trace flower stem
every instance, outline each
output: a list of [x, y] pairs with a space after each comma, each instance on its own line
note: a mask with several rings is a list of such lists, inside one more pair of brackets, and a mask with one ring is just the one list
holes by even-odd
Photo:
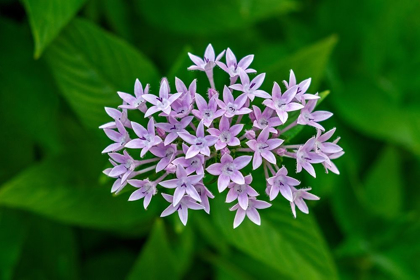
[[241, 122], [243, 115], [239, 115], [237, 119], [236, 124], [239, 124]]
[[191, 128], [195, 131], [196, 131], [196, 127], [195, 126], [191, 121], [190, 124], [189, 124]]
[[148, 167], [144, 169], [137, 171], [136, 174], [137, 175], [145, 173], [155, 169], [156, 167], [156, 165], [155, 165]]
[[282, 130], [279, 131], [279, 134], [281, 134], [289, 130], [295, 126], [297, 125], [297, 120], [296, 120], [290, 124]]
[[270, 163], [266, 162], [266, 165], [272, 174], [274, 176], [276, 173]]
[[137, 166], [143, 165], [149, 163], [154, 162], [160, 160], [160, 158], [150, 158], [152, 159], [148, 159], [142, 160], [137, 162]]
[[164, 178], [170, 173], [166, 172], [164, 174], [155, 181], [154, 182], [156, 185], [164, 179]]
[[211, 88], [213, 88], [215, 91], [215, 85], [213, 75], [213, 68], [211, 69], [207, 71], [206, 70], [206, 74], [208, 78]]
[[240, 148], [236, 149], [236, 152], [253, 152], [253, 150], [249, 148]]
[[283, 148], [288, 149], [298, 149], [304, 144], [299, 144], [301, 145], [286, 145], [282, 146]]

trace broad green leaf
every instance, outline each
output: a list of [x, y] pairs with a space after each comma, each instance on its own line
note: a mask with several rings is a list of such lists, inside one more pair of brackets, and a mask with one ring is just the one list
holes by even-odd
[[27, 279], [44, 280], [42, 279], [72, 280], [80, 279], [79, 274], [79, 254], [76, 239], [74, 232], [71, 228], [34, 215], [26, 215], [25, 218], [29, 224], [29, 233], [26, 240], [20, 261], [15, 273], [15, 279]]
[[320, 83], [328, 61], [335, 46], [338, 40], [335, 34], [316, 43], [301, 49], [295, 53], [285, 58], [272, 58], [273, 62], [259, 71], [263, 71], [267, 73], [265, 81], [271, 83], [276, 80], [279, 84], [283, 80], [287, 80], [288, 82], [290, 69], [294, 71], [298, 82], [302, 81], [310, 77], [313, 78], [308, 92], [314, 93]]
[[51, 46], [45, 55], [61, 91], [72, 108], [87, 127], [95, 128], [110, 120], [104, 110], [104, 106], [115, 107], [123, 103], [116, 93], [118, 91], [133, 92], [135, 79], [139, 78], [143, 84], [149, 83], [153, 85], [158, 83], [157, 72], [151, 62], [134, 48], [114, 36], [109, 34], [93, 24], [84, 20], [74, 19]]
[[0, 279], [5, 280], [12, 279], [13, 274], [18, 261], [20, 257], [25, 240], [28, 231], [26, 222], [23, 216], [19, 212], [11, 210], [4, 209], [0, 209], [0, 269]]
[[58, 0], [23, 0], [24, 5], [29, 18], [35, 43], [35, 53], [34, 51], [35, 58], [39, 58], [45, 49], [56, 37], [59, 33], [75, 15], [80, 8], [84, 4], [85, 0], [64, 0], [66, 1]]
[[240, 29], [253, 24], [258, 21], [275, 16], [280, 16], [291, 11], [296, 9], [296, 4], [294, 1], [284, 0], [279, 1], [273, 0], [262, 0], [258, 1], [254, 0], [247, 1], [241, 0], [214, 0], [209, 6], [207, 2], [194, 1], [192, 0], [170, 1], [141, 1], [139, 4], [139, 11], [146, 20], [157, 27], [184, 34], [207, 34], [224, 33], [228, 31]]
[[30, 211], [64, 223], [92, 228], [97, 228], [118, 231], [139, 228], [147, 228], [150, 218], [156, 215], [154, 205], [145, 211], [141, 202], [127, 202], [127, 196], [112, 197], [108, 187], [94, 186], [91, 181], [86, 179], [89, 175], [85, 170], [90, 168], [86, 159], [82, 159], [77, 163], [73, 163], [70, 156], [63, 156], [47, 160], [24, 171], [13, 179], [2, 186], [0, 190], [0, 205]]
[[[337, 279], [337, 275], [334, 264], [329, 253], [324, 240], [311, 216], [306, 216], [300, 212], [295, 220], [291, 213], [290, 207], [287, 201], [275, 200], [271, 209], [261, 210], [262, 220], [262, 225], [258, 226], [247, 220], [242, 223], [237, 229], [233, 229], [233, 223], [234, 217], [233, 213], [228, 211], [228, 207], [220, 197], [216, 197], [213, 209], [214, 218], [217, 225], [227, 240], [230, 244], [246, 254], [258, 260], [282, 274], [291, 279]], [[257, 181], [262, 181], [255, 178], [253, 179]]]
[[191, 246], [193, 237], [191, 230], [186, 230], [179, 238], [178, 242], [171, 242], [169, 238], [162, 219], [157, 219], [147, 241], [130, 273], [128, 279], [181, 279], [190, 261], [193, 246]]
[[387, 146], [379, 156], [375, 163], [371, 167], [364, 183], [365, 187], [364, 197], [367, 208], [384, 218], [392, 218], [397, 217], [400, 212], [402, 204], [402, 196], [403, 188], [401, 168], [400, 152], [395, 147]]

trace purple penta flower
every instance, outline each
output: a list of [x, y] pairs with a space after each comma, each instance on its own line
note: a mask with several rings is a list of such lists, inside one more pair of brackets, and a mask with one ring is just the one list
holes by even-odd
[[302, 213], [308, 214], [309, 212], [308, 208], [304, 200], [304, 199], [309, 200], [319, 200], [320, 198], [308, 192], [309, 190], [310, 192], [311, 188], [299, 189], [292, 187], [293, 199], [290, 203], [293, 215], [296, 219], [296, 211], [295, 206], [297, 206]]
[[201, 202], [200, 196], [194, 186], [200, 182], [204, 175], [202, 174], [189, 176], [185, 170], [181, 165], [177, 165], [176, 178], [158, 183], [162, 186], [166, 188], [175, 188], [173, 203], [174, 206], [179, 203], [179, 202], [185, 194], [187, 194], [196, 201]]
[[180, 79], [176, 78], [176, 87], [177, 91], [182, 93], [180, 97], [172, 103], [171, 108], [172, 108], [171, 115], [172, 117], [179, 118], [183, 118], [189, 115], [193, 107], [193, 103], [196, 91], [196, 80], [193, 81], [190, 86], [188, 90], [185, 85]]
[[287, 170], [283, 165], [282, 169], [281, 167], [274, 176], [267, 179], [268, 184], [270, 185], [269, 192], [270, 201], [274, 200], [277, 196], [279, 192], [288, 200], [292, 202], [293, 200], [292, 187], [294, 187], [300, 184], [301, 183], [297, 180], [291, 177], [287, 176], [288, 171]]
[[295, 100], [302, 103], [305, 100], [310, 100], [319, 99], [320, 97], [316, 95], [311, 94], [307, 94], [306, 92], [309, 87], [311, 82], [311, 78], [309, 78], [305, 80], [298, 84], [296, 82], [296, 78], [294, 73], [293, 70], [290, 70], [290, 75], [288, 84], [287, 81], [283, 81], [287, 89], [297, 86], [296, 94], [294, 98], [295, 98]]
[[[275, 127], [281, 125], [280, 119], [277, 117], [272, 117], [273, 111], [273, 110], [267, 107], [266, 107], [262, 113], [261, 110], [259, 107], [253, 105], [253, 111], [255, 118], [253, 122], [253, 126], [262, 130], [263, 129], [267, 127], [269, 127], [269, 132], [271, 133], [275, 133], [276, 131]], [[255, 134], [254, 137], [255, 139]]]
[[192, 112], [198, 119], [202, 120], [205, 126], [209, 127], [214, 120], [220, 117], [224, 114], [224, 111], [220, 109], [218, 111], [217, 104], [217, 95], [213, 95], [210, 99], [208, 105], [205, 100], [200, 94], [196, 93], [195, 98], [198, 110], [192, 110]]
[[239, 140], [236, 136], [242, 131], [244, 125], [242, 124], [236, 124], [232, 126], [230, 126], [230, 120], [224, 116], [222, 116], [222, 117], [219, 124], [219, 129], [213, 128], [209, 128], [208, 131], [211, 135], [218, 137], [218, 140], [215, 145], [216, 150], [220, 150], [226, 147], [227, 146], [237, 146], [241, 145]]
[[171, 104], [180, 97], [182, 93], [175, 93], [171, 95], [168, 80], [165, 78], [163, 78], [160, 85], [159, 96], [159, 97], [156, 96], [152, 94], [145, 94], [144, 93], [143, 98], [154, 106], [150, 107], [145, 113], [145, 117], [148, 117], [153, 114], [159, 111], [161, 111], [167, 116], [169, 116], [171, 112]]
[[183, 132], [179, 132], [178, 135], [185, 141], [191, 145], [185, 155], [185, 158], [188, 159], [193, 157], [200, 153], [206, 156], [210, 156], [210, 151], [209, 147], [213, 146], [218, 141], [218, 137], [210, 135], [204, 136], [204, 130], [203, 121], [201, 121], [197, 127], [196, 136]]
[[236, 115], [241, 115], [248, 114], [252, 112], [253, 111], [248, 108], [242, 106], [244, 106], [246, 101], [247, 101], [247, 97], [246, 93], [244, 93], [237, 98], [235, 100], [230, 89], [226, 86], [225, 85], [223, 92], [223, 101], [217, 99], [217, 103], [222, 110], [224, 111], [224, 115], [229, 118], [231, 118]]
[[109, 153], [109, 155], [114, 161], [114, 162], [118, 163], [107, 175], [111, 177], [117, 177], [121, 176], [121, 181], [124, 182], [130, 175], [139, 164], [138, 161], [136, 161], [130, 156], [126, 150], [125, 151], [124, 149], [123, 154], [115, 153]]
[[271, 150], [275, 149], [281, 145], [285, 141], [281, 139], [269, 139], [269, 127], [264, 128], [256, 140], [254, 139], [245, 143], [254, 151], [253, 162], [253, 170], [257, 169], [262, 163], [262, 158], [266, 159], [269, 163], [276, 164], [276, 159], [274, 155]]
[[234, 201], [234, 200], [238, 200], [239, 205], [243, 209], [247, 209], [248, 207], [249, 197], [255, 197], [259, 195], [250, 185], [252, 181], [252, 175], [250, 174], [244, 177], [246, 183], [242, 184], [230, 183], [228, 187], [230, 188], [226, 198], [226, 203], [230, 203]]
[[180, 201], [176, 204], [174, 206], [173, 201], [173, 197], [170, 195], [163, 193], [162, 194], [162, 195], [166, 201], [170, 202], [171, 204], [161, 213], [160, 217], [164, 217], [172, 214], [176, 211], [177, 211], [180, 219], [184, 226], [187, 224], [188, 216], [188, 209], [199, 210], [203, 209], [203, 206], [195, 202], [191, 197], [187, 196], [182, 197]]
[[184, 100], [182, 99], [189, 98], [190, 100], [194, 100], [196, 92], [197, 86], [197, 80], [195, 79], [192, 81], [188, 89], [182, 80], [176, 77], [175, 79], [175, 83], [177, 91], [178, 92], [182, 93], [181, 97], [179, 99]]
[[231, 78], [238, 76], [241, 71], [248, 73], [254, 73], [257, 71], [256, 70], [249, 68], [248, 68], [252, 62], [254, 58], [254, 55], [248, 55], [241, 59], [238, 63], [236, 58], [234, 54], [229, 47], [228, 49], [227, 47], [226, 56], [226, 64], [222, 63], [223, 62], [216, 61], [216, 64], [223, 70], [227, 73], [228, 73]]
[[156, 184], [147, 179], [145, 180], [128, 180], [128, 183], [134, 187], [139, 188], [138, 190], [134, 191], [131, 195], [128, 200], [133, 201], [138, 200], [144, 198], [143, 203], [145, 209], [147, 209], [148, 205], [149, 205], [152, 198], [155, 194], [157, 194]]
[[[336, 147], [332, 146], [323, 149], [322, 156], [324, 156], [326, 160], [321, 164], [324, 166], [326, 172], [331, 171], [336, 174], [341, 174], [336, 166], [331, 160], [336, 159], [340, 157], [344, 154], [344, 152], [341, 147], [338, 146], [337, 143], [340, 139], [340, 138], [335, 139], [332, 143], [327, 143], [330, 144], [336, 145]], [[321, 138], [322, 136], [322, 140], [329, 140], [325, 138], [328, 137], [331, 131], [330, 129], [330, 131], [319, 137], [318, 136], [314, 139]], [[316, 139], [315, 142], [315, 151], [319, 153], [320, 149], [319, 148], [319, 144]], [[337, 152], [327, 152], [333, 150]], [[333, 132], [336, 131], [334, 127]], [[332, 137], [332, 132], [331, 135]], [[325, 142], [324, 145], [326, 144]], [[340, 149], [342, 150], [337, 150]]]
[[200, 196], [201, 200], [201, 205], [202, 205], [205, 212], [209, 214], [210, 212], [209, 198], [213, 199], [214, 197], [214, 195], [201, 183], [199, 183], [195, 185], [195, 187], [197, 191]]
[[231, 211], [237, 211], [235, 217], [233, 227], [235, 228], [239, 226], [243, 221], [246, 215], [254, 224], [260, 225], [261, 223], [261, 219], [257, 209], [263, 209], [268, 208], [272, 205], [271, 204], [264, 201], [258, 200], [254, 197], [250, 197], [248, 203], [248, 208], [244, 209], [240, 207], [239, 203], [234, 205], [230, 210]]
[[216, 62], [220, 60], [224, 54], [225, 53], [224, 49], [215, 59], [215, 52], [211, 44], [209, 44], [206, 49], [204, 55], [203, 59], [197, 56], [190, 53], [187, 54], [195, 65], [188, 67], [188, 70], [195, 70], [204, 71], [206, 72], [212, 70], [216, 64]]
[[148, 94], [149, 88], [149, 84], [147, 84], [144, 90], [144, 91], [141, 83], [137, 78], [135, 82], [134, 92], [135, 96], [133, 96], [127, 93], [123, 92], [117, 92], [120, 97], [126, 104], [120, 105], [119, 108], [132, 110], [137, 109], [144, 113], [147, 109], [147, 107], [143, 98], [143, 94]]
[[159, 172], [165, 169], [172, 161], [175, 157], [177, 153], [177, 146], [173, 144], [165, 146], [162, 142], [160, 144], [150, 149], [150, 152], [157, 157], [161, 158], [156, 167], [156, 172]]
[[185, 128], [189, 125], [193, 118], [192, 116], [188, 116], [178, 121], [172, 117], [168, 117], [168, 119], [169, 123], [158, 123], [157, 122], [156, 127], [163, 129], [164, 131], [168, 133], [165, 138], [164, 143], [164, 145], [167, 145], [171, 143], [176, 139], [178, 138], [178, 132], [183, 132], [187, 133], [187, 131]]
[[323, 131], [325, 130], [323, 126], [322, 126], [317, 122], [323, 121], [329, 118], [333, 115], [331, 112], [325, 111], [320, 111], [312, 112], [315, 108], [317, 101], [318, 100], [309, 100], [305, 105], [300, 114], [298, 118], [297, 123], [303, 125], [307, 125], [312, 126], [319, 129]]
[[162, 139], [158, 136], [155, 135], [155, 126], [153, 118], [150, 118], [148, 123], [147, 130], [141, 125], [132, 121], [132, 126], [135, 133], [139, 138], [132, 140], [125, 145], [125, 147], [135, 149], [142, 149], [140, 155], [142, 158], [152, 147], [161, 143]]
[[312, 137], [303, 145], [297, 150], [296, 155], [297, 168], [296, 172], [298, 173], [302, 171], [302, 167], [304, 169], [311, 175], [315, 178], [316, 174], [312, 164], [319, 163], [321, 163], [325, 161], [324, 157], [314, 152], [312, 152], [312, 150], [314, 146], [314, 138]]
[[248, 165], [251, 160], [252, 156], [241, 156], [234, 159], [227, 153], [222, 156], [220, 163], [215, 163], [209, 166], [206, 170], [211, 174], [215, 176], [219, 176], [218, 179], [218, 188], [219, 192], [223, 192], [229, 184], [232, 181], [236, 183], [241, 185], [245, 183], [244, 177], [240, 171], [238, 171]]
[[127, 109], [124, 109], [121, 111], [113, 108], [105, 107], [106, 112], [110, 117], [114, 119], [114, 121], [106, 123], [106, 124], [100, 126], [99, 128], [102, 129], [113, 129], [117, 128], [116, 122], [117, 120], [121, 122], [125, 127], [131, 128], [131, 123], [128, 119]]
[[276, 112], [282, 124], [286, 122], [288, 118], [288, 112], [299, 110], [303, 108], [303, 105], [292, 101], [296, 94], [297, 86], [291, 87], [282, 95], [280, 87], [275, 81], [272, 91], [272, 99], [267, 99], [263, 101], [263, 104], [272, 109]]
[[[185, 157], [181, 157], [177, 158], [172, 162], [176, 165], [180, 165], [185, 168], [188, 175], [194, 172], [197, 174], [204, 174], [204, 168], [203, 168], [205, 161], [204, 156], [200, 154], [197, 154], [197, 155], [191, 158], [187, 159]], [[187, 152], [189, 147], [185, 144], [183, 142], [182, 147], [182, 149], [185, 155]]]
[[[116, 176], [111, 176], [109, 175], [111, 171], [114, 168], [108, 168], [103, 171], [103, 173], [106, 175], [113, 178], [117, 178], [116, 179], [113, 184], [111, 189], [111, 193], [115, 193], [118, 194], [127, 184], [127, 180], [132, 178], [138, 174], [135, 172], [131, 172], [128, 176], [123, 182], [122, 177], [125, 174], [123, 174]], [[111, 164], [115, 167], [119, 165], [118, 164], [114, 162], [114, 161], [110, 159]]]
[[265, 98], [271, 98], [271, 97], [268, 93], [264, 91], [259, 89], [263, 82], [266, 74], [264, 73], [258, 75], [251, 81], [250, 81], [248, 76], [245, 71], [241, 71], [240, 74], [241, 84], [239, 84], [231, 85], [230, 88], [236, 90], [240, 91], [246, 94], [248, 98], [252, 101], [253, 101], [255, 97]]
[[118, 151], [124, 148], [124, 147], [130, 140], [129, 134], [128, 133], [122, 123], [118, 120], [115, 121], [118, 132], [114, 130], [110, 129], [104, 129], [105, 134], [112, 140], [116, 143], [111, 144], [105, 148], [102, 152], [102, 153], [106, 153]]
[[319, 153], [328, 154], [334, 154], [342, 151], [343, 150], [340, 146], [335, 143], [329, 142], [325, 142], [327, 141], [331, 138], [334, 133], [336, 129], [337, 128], [334, 128], [326, 132], [322, 135], [321, 136], [322, 131], [321, 130], [317, 130], [317, 132], [314, 143], [314, 148], [315, 152]]

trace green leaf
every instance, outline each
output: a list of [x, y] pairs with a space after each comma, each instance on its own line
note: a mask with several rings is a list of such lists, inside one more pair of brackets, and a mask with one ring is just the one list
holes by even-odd
[[[287, 202], [275, 201], [270, 209], [261, 211], [262, 219], [262, 225], [258, 226], [247, 220], [242, 223], [237, 229], [233, 229], [233, 221], [234, 217], [233, 213], [228, 211], [227, 206], [220, 197], [216, 197], [213, 215], [216, 223], [219, 227], [224, 236], [230, 244], [246, 254], [258, 260], [282, 274], [291, 279], [337, 279], [337, 275], [334, 264], [332, 260], [324, 240], [311, 216], [298, 213], [298, 218], [294, 219], [291, 213], [290, 207]], [[262, 180], [253, 179], [257, 182]]]
[[13, 274], [18, 261], [20, 257], [23, 246], [27, 233], [27, 226], [24, 219], [22, 215], [16, 211], [5, 209], [0, 209], [0, 269], [0, 279], [5, 280], [12, 279]]
[[116, 92], [118, 91], [133, 92], [135, 79], [139, 78], [143, 84], [150, 83], [158, 83], [157, 71], [148, 59], [131, 46], [89, 22], [75, 18], [51, 46], [45, 56], [61, 91], [72, 108], [87, 127], [95, 128], [110, 120], [104, 110], [104, 106], [116, 107], [122, 103]]
[[34, 51], [35, 58], [39, 58], [45, 49], [56, 37], [59, 33], [75, 15], [85, 2], [85, 0], [68, 0], [64, 1], [58, 0], [23, 0], [24, 5], [29, 18], [35, 43], [35, 53]]
[[15, 279], [27, 279], [44, 280], [42, 279], [72, 280], [80, 279], [79, 274], [79, 265], [77, 244], [74, 232], [70, 227], [63, 225], [32, 215], [26, 215], [26, 219], [29, 223], [29, 232], [28, 237], [24, 245], [24, 249], [15, 274]]
[[223, 33], [229, 31], [239, 29], [250, 26], [256, 22], [267, 18], [284, 14], [296, 9], [296, 4], [294, 1], [284, 0], [279, 1], [275, 0], [251, 0], [247, 1], [241, 0], [215, 0], [209, 5], [205, 2], [191, 0], [169, 1], [157, 0], [159, 1], [142, 1], [139, 5], [139, 11], [146, 20], [157, 27], [184, 34], [198, 34], [202, 35], [207, 34]]
[[386, 146], [377, 160], [370, 169], [364, 184], [365, 186], [365, 199], [366, 207], [378, 215], [385, 218], [394, 218], [398, 216], [401, 210], [403, 185], [402, 181], [401, 166], [400, 153], [394, 146]]
[[304, 48], [285, 58], [275, 58], [272, 64], [264, 67], [263, 71], [267, 73], [265, 81], [271, 83], [275, 81], [279, 82], [283, 80], [288, 80], [290, 69], [292, 69], [296, 75], [297, 81], [302, 81], [310, 77], [312, 78], [311, 87], [310, 85], [309, 92], [313, 92], [317, 89], [325, 70], [327, 63], [338, 40], [335, 34], [316, 43]]
[[129, 275], [128, 279], [181, 279], [190, 261], [191, 255], [193, 248], [192, 244], [193, 236], [191, 230], [186, 229], [183, 234], [179, 236], [178, 242], [173, 242], [173, 244], [177, 244], [177, 246], [171, 246], [171, 243], [169, 239], [162, 219], [156, 219], [155, 225], [150, 233], [149, 237]]
[[88, 178], [89, 174], [84, 170], [91, 168], [87, 159], [78, 158], [79, 162], [73, 164], [70, 156], [64, 156], [47, 160], [24, 171], [13, 179], [5, 184], [0, 189], [0, 206], [22, 209], [46, 216], [50, 218], [64, 223], [92, 228], [106, 229], [117, 231], [122, 231], [139, 227], [146, 229], [151, 217], [156, 215], [156, 210], [153, 205], [145, 212], [141, 202], [128, 202], [126, 196], [113, 197], [110, 193], [108, 187], [95, 186]]

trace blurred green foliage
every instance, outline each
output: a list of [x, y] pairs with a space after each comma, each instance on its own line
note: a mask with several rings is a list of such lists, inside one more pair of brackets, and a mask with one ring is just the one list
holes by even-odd
[[[0, 167], [0, 279], [339, 279], [419, 279], [420, 237], [420, 80], [417, 75], [420, 64], [420, 2], [413, 0], [392, 1], [388, 0], [353, 1], [239, 0], [200, 2], [196, 1], [96, 0], [0, 0], [0, 121], [2, 156]], [[205, 79], [203, 73], [185, 71], [190, 64], [186, 52], [201, 54], [209, 42], [218, 51], [230, 47], [238, 57], [255, 53], [254, 69], [268, 73], [264, 90], [270, 90], [272, 82], [287, 79], [289, 69], [294, 69], [299, 81], [312, 76], [311, 92], [329, 90], [330, 94], [320, 106], [335, 113], [335, 117], [325, 123], [326, 127], [336, 127], [346, 154], [337, 163], [342, 175], [326, 174], [319, 167], [316, 179], [300, 173], [304, 185], [310, 185], [321, 200], [310, 204], [311, 213], [293, 218], [287, 201], [275, 201], [273, 207], [261, 213], [263, 224], [259, 227], [247, 221], [237, 229], [232, 229], [233, 215], [219, 194], [212, 202], [212, 216], [197, 212], [191, 212], [187, 227], [183, 227], [176, 217], [157, 218], [166, 205], [162, 197], [156, 197], [148, 210], [144, 210], [141, 202], [127, 202], [127, 192], [115, 197], [109, 193], [112, 183], [100, 173], [107, 165], [107, 157], [100, 154], [107, 141], [98, 126], [108, 120], [102, 107], [118, 105], [117, 90], [131, 92], [136, 78], [156, 88], [161, 76], [166, 75], [172, 82], [176, 75], [188, 83], [195, 78]], [[202, 82], [197, 85], [200, 93], [206, 91], [206, 84]], [[295, 139], [314, 132], [305, 128]], [[262, 175], [256, 174], [253, 182], [263, 182]], [[265, 184], [255, 187], [262, 194]]]

